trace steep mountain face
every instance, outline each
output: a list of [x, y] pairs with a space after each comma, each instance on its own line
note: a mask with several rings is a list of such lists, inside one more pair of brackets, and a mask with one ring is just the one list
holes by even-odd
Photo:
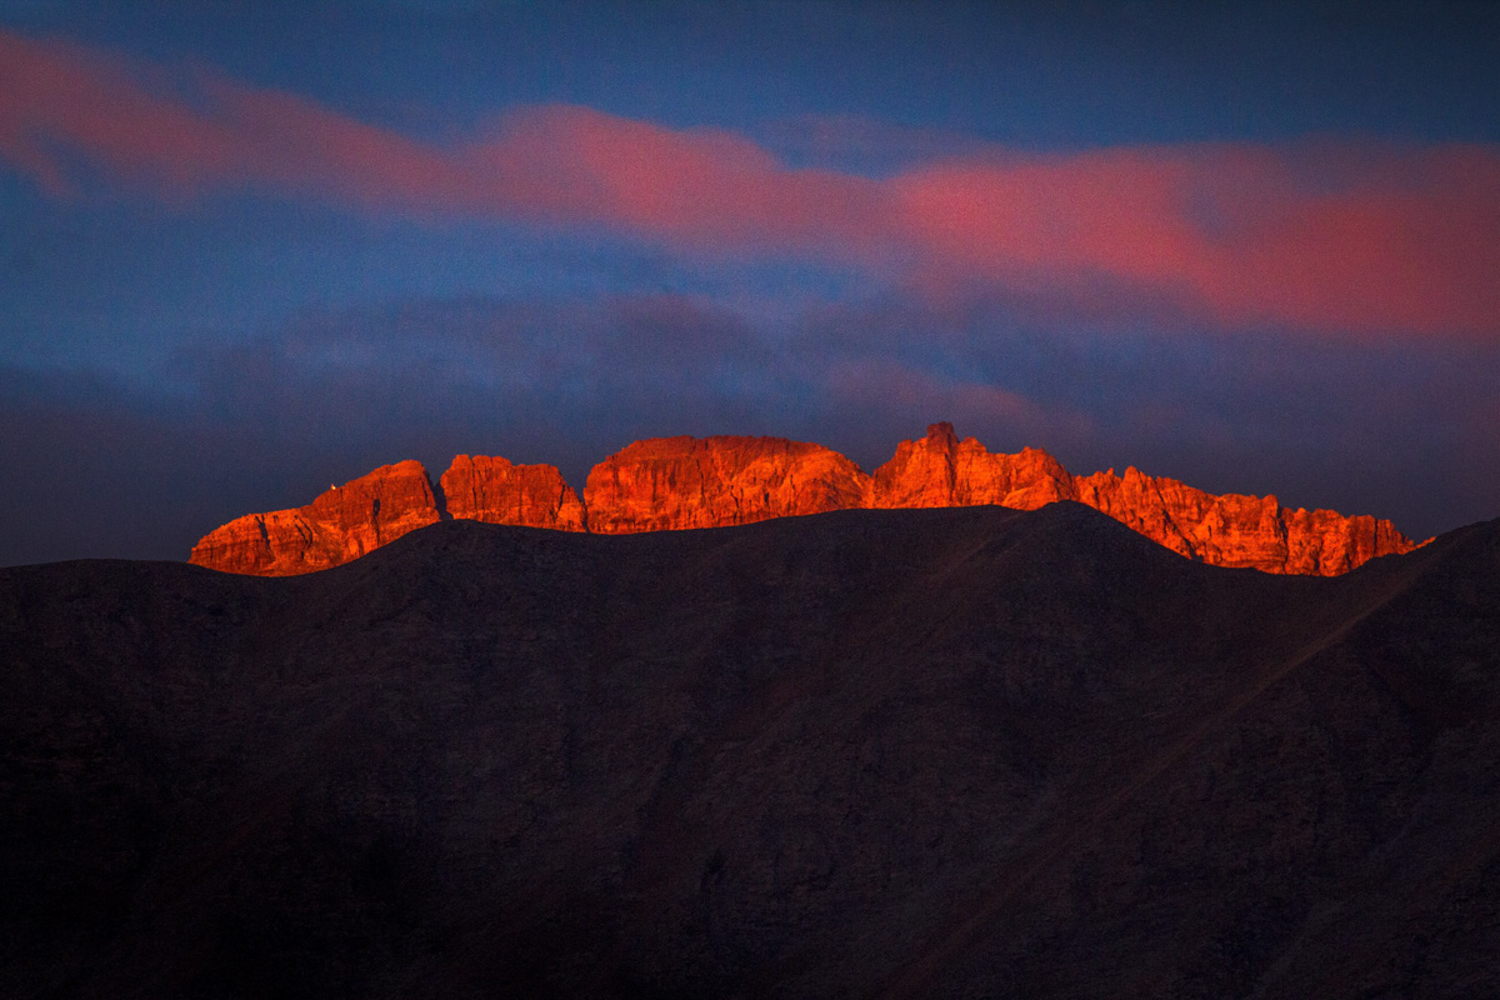
[[268, 581], [171, 563], [81, 562], [0, 571], [0, 981], [13, 996], [561, 997], [606, 1000], [736, 997], [1321, 998], [1500, 997], [1500, 521], [1470, 527], [1334, 579], [1225, 571], [1180, 558], [1087, 506], [1064, 501], [1029, 513], [996, 507], [841, 511], [717, 530], [605, 536], [444, 520], [330, 572]]
[[409, 460], [380, 468], [341, 486], [334, 486], [305, 507], [240, 517], [208, 534], [193, 549], [189, 562], [227, 572], [265, 576], [291, 576], [318, 571], [345, 564], [420, 527], [442, 520], [444, 515], [483, 522], [576, 531], [587, 531], [583, 506], [555, 467], [548, 465], [514, 465], [504, 458], [458, 455], [440, 480], [441, 498], [434, 492], [427, 472], [420, 462]]
[[[989, 453], [974, 437], [960, 441], [949, 423], [932, 424], [924, 438], [900, 443], [894, 457], [870, 475], [844, 456], [819, 445], [765, 437], [658, 438], [636, 442], [597, 465], [588, 476], [582, 504], [553, 465], [516, 466], [502, 458], [459, 455], [440, 481], [448, 517], [493, 523], [609, 534], [733, 526], [780, 517], [862, 508], [923, 508], [995, 505], [1030, 511], [1060, 500], [1082, 501], [1189, 559], [1217, 565], [1303, 575], [1340, 575], [1378, 556], [1407, 552], [1417, 546], [1387, 521], [1326, 511], [1287, 510], [1272, 496], [1211, 495], [1171, 479], [1146, 476], [1133, 468], [1075, 477], [1045, 451], [1029, 448], [1015, 455]], [[208, 535], [194, 550], [190, 562], [232, 572], [286, 576], [336, 566], [398, 536], [380, 505], [345, 503], [331, 491], [308, 508], [244, 517]], [[350, 483], [345, 490], [400, 468], [414, 519], [403, 530], [436, 520], [424, 474], [416, 462], [404, 462]], [[338, 517], [307, 514], [321, 505]]]
[[194, 547], [189, 562], [229, 572], [269, 576], [284, 576], [308, 573], [347, 563], [414, 530], [441, 520], [426, 470], [416, 461], [409, 460], [381, 467], [340, 487], [334, 486], [303, 508], [243, 516], [211, 532]]
[[681, 436], [636, 442], [596, 466], [588, 476], [584, 494], [591, 532], [610, 534], [731, 526], [786, 516], [813, 514], [866, 506], [869, 478], [853, 461], [822, 446], [778, 438], [718, 436], [703, 439]]
[[941, 423], [929, 426], [926, 438], [902, 442], [891, 460], [877, 469], [873, 478], [872, 506], [879, 508], [942, 507], [992, 504], [1030, 510], [1061, 499], [1077, 499], [1072, 476], [1047, 452], [1029, 447], [1017, 455], [991, 454], [974, 437], [959, 441], [951, 424]]
[[1340, 575], [1380, 555], [1408, 552], [1417, 546], [1390, 523], [1367, 516], [1346, 517], [1330, 510], [1289, 510], [1280, 506], [1274, 496], [1212, 495], [1172, 479], [1148, 476], [1131, 467], [1120, 477], [1111, 470], [1084, 477], [1070, 475], [1049, 453], [1031, 448], [1015, 455], [990, 454], [974, 437], [959, 441], [950, 424], [931, 425], [924, 440], [901, 443], [894, 458], [875, 472], [872, 506], [889, 508], [964, 506], [990, 503], [1028, 511], [1065, 498], [1085, 503], [1180, 554], [1213, 565], [1254, 568], [1268, 572], [1319, 575]]
[[584, 509], [576, 494], [565, 482], [556, 467], [549, 465], [515, 465], [501, 457], [458, 455], [439, 481], [449, 516], [487, 523], [537, 527], [571, 531], [587, 531]]
[[1172, 479], [1146, 476], [1131, 466], [1122, 478], [1109, 472], [1074, 478], [1077, 498], [1181, 554], [1213, 565], [1254, 568], [1278, 573], [1334, 575], [1345, 573], [1377, 556], [1407, 552], [1417, 547], [1388, 521], [1366, 515], [1346, 516], [1330, 510], [1289, 510], [1279, 506], [1275, 496], [1211, 495]]

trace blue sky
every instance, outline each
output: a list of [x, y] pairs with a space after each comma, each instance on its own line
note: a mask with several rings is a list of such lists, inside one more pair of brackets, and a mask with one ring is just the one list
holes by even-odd
[[577, 488], [591, 465], [638, 436], [683, 433], [772, 434], [822, 442], [871, 468], [932, 421], [948, 419], [995, 450], [1047, 447], [1076, 472], [1132, 465], [1218, 492], [1274, 493], [1286, 504], [1388, 516], [1414, 537], [1500, 514], [1500, 97], [1500, 14], [1492, 5], [1308, 4], [442, 4], [0, 4], [0, 491], [0, 564], [91, 556], [183, 558], [197, 537], [242, 512], [294, 506], [377, 465], [416, 456], [437, 476], [458, 451], [557, 464]]

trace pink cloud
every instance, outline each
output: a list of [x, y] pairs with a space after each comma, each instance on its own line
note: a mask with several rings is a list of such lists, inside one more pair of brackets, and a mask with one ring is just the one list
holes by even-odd
[[1153, 300], [1207, 324], [1244, 327], [1266, 324], [1325, 331], [1500, 335], [1500, 149], [1486, 145], [1450, 145], [1413, 149], [1362, 143], [1274, 146], [1230, 143], [1117, 148], [1062, 154], [987, 153], [933, 160], [880, 180], [832, 170], [791, 170], [749, 138], [722, 130], [677, 130], [577, 107], [547, 106], [514, 110], [487, 135], [452, 145], [429, 144], [352, 118], [300, 96], [200, 74], [185, 83], [162, 70], [70, 43], [0, 31], [0, 158], [56, 195], [79, 189], [79, 167], [175, 201], [243, 187], [340, 202], [364, 209], [430, 216], [485, 215], [608, 228], [686, 247], [733, 253], [795, 253], [854, 267], [877, 268], [937, 297], [988, 288], [1078, 302], [1080, 315], [1136, 315]]

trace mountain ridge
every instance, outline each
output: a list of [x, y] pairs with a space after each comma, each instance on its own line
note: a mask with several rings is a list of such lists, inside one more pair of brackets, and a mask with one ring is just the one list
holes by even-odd
[[1061, 500], [1084, 502], [1190, 560], [1295, 575], [1340, 575], [1378, 556], [1405, 552], [1417, 547], [1388, 521], [1368, 516], [1283, 508], [1273, 496], [1213, 495], [1168, 478], [1147, 476], [1134, 468], [1075, 476], [1044, 450], [1028, 448], [1014, 455], [989, 452], [974, 438], [959, 439], [950, 423], [937, 423], [920, 440], [900, 442], [892, 459], [868, 474], [846, 457], [820, 445], [781, 438], [728, 436], [651, 438], [635, 442], [596, 465], [589, 473], [581, 499], [553, 465], [516, 465], [501, 457], [458, 455], [434, 488], [425, 468], [413, 461], [396, 463], [326, 492], [307, 507], [243, 516], [211, 532], [194, 546], [189, 562], [230, 572], [277, 576], [313, 572], [349, 561], [418, 527], [449, 517], [492, 523], [607, 534], [717, 527], [845, 509], [998, 506], [1030, 510]]
[[328, 572], [267, 580], [172, 563], [80, 562], [0, 570], [0, 777], [1, 834], [0, 975], [23, 995], [563, 996], [619, 1000], [712, 996], [1353, 997], [1407, 995], [1457, 1000], [1500, 990], [1500, 844], [1494, 816], [1500, 760], [1500, 520], [1472, 526], [1335, 578], [1232, 572], [1181, 559], [1088, 505], [1066, 500], [1029, 512], [997, 507], [844, 510], [713, 530], [603, 535], [440, 520]]

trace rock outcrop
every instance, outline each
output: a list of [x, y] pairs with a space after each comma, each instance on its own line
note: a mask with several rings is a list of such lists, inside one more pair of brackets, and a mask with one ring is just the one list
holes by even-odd
[[703, 439], [681, 436], [635, 442], [598, 465], [588, 475], [584, 496], [591, 532], [613, 534], [739, 525], [778, 517], [866, 507], [870, 479], [852, 460], [819, 445], [777, 438], [718, 436]]
[[205, 536], [193, 549], [189, 562], [229, 572], [268, 576], [286, 576], [312, 572], [347, 563], [414, 530], [442, 519], [427, 474], [421, 463], [409, 460], [381, 467], [340, 487], [332, 487], [305, 507], [240, 517]]
[[1275, 496], [1211, 495], [1172, 479], [1148, 476], [1133, 468], [1074, 477], [1048, 452], [1030, 447], [1016, 454], [991, 454], [974, 438], [959, 439], [950, 423], [938, 423], [920, 440], [901, 442], [893, 458], [868, 475], [845, 456], [816, 444], [764, 437], [655, 438], [636, 442], [598, 464], [588, 475], [582, 503], [553, 465], [515, 465], [503, 458], [460, 455], [443, 475], [436, 498], [421, 464], [404, 461], [327, 492], [305, 508], [245, 516], [208, 534], [193, 550], [191, 562], [230, 572], [289, 576], [339, 565], [444, 516], [492, 523], [613, 534], [741, 525], [772, 518], [860, 508], [919, 508], [996, 505], [1031, 511], [1061, 499], [1086, 503], [1187, 558], [1220, 566], [1253, 568], [1267, 572], [1332, 576], [1347, 572], [1377, 556], [1410, 551], [1418, 546], [1384, 519], [1281, 507]]
[[550, 465], [516, 465], [501, 457], [458, 455], [439, 481], [448, 514], [453, 518], [474, 520], [486, 523], [527, 526], [572, 531], [587, 531], [584, 508], [573, 489], [566, 484], [557, 468]]
[[1106, 513], [1135, 530], [1188, 557], [1215, 565], [1261, 569], [1268, 572], [1332, 576], [1345, 573], [1380, 555], [1408, 552], [1417, 547], [1389, 522], [1365, 515], [1348, 517], [1330, 510], [1283, 509], [1275, 496], [1211, 495], [1172, 479], [1147, 476], [1131, 466], [1122, 477], [1106, 472], [1075, 478], [1079, 500]]
[[959, 441], [951, 424], [941, 423], [929, 426], [926, 438], [899, 443], [895, 456], [874, 473], [871, 507], [882, 508], [973, 506], [991, 504], [1030, 510], [1061, 499], [1078, 499], [1072, 477], [1060, 463], [1044, 450], [1028, 448], [1015, 455], [991, 454], [974, 437]]
[[1269, 572], [1318, 575], [1340, 575], [1377, 556], [1413, 550], [1417, 546], [1387, 521], [1367, 516], [1346, 517], [1333, 511], [1281, 508], [1275, 496], [1213, 495], [1168, 478], [1150, 477], [1131, 467], [1120, 477], [1111, 470], [1084, 477], [1070, 475], [1048, 452], [1028, 448], [1014, 455], [988, 453], [974, 437], [960, 441], [949, 423], [930, 425], [925, 439], [902, 443], [890, 461], [875, 471], [871, 505], [879, 508], [965, 506], [991, 503], [1028, 511], [1058, 500], [1075, 500], [1093, 507], [1186, 557], [1219, 566], [1253, 568]]

